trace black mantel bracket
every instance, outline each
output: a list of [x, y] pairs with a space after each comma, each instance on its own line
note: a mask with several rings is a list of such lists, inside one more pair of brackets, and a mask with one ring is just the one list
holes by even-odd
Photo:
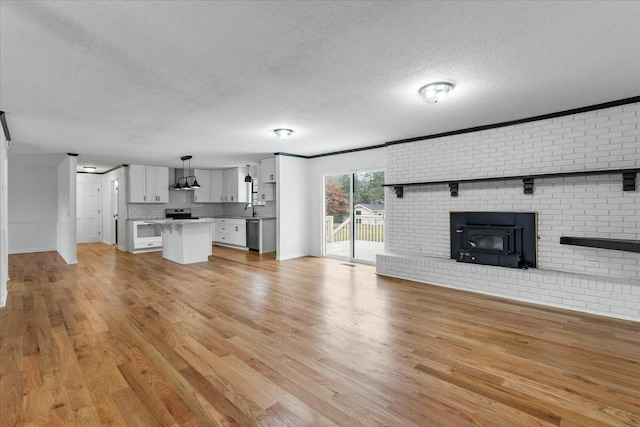
[[426, 186], [433, 185], [448, 184], [450, 192], [452, 197], [458, 197], [458, 188], [460, 183], [487, 182], [514, 180], [522, 180], [524, 194], [533, 194], [534, 184], [534, 179], [553, 178], [616, 174], [622, 174], [622, 191], [636, 191], [636, 175], [640, 172], [640, 168], [634, 169], [598, 170], [552, 173], [525, 175], [496, 177], [476, 178], [453, 180], [434, 181], [384, 184], [383, 187], [393, 187], [398, 198], [403, 198], [403, 188], [411, 186]]
[[630, 172], [624, 172], [623, 175], [623, 191], [635, 191], [636, 189], [636, 173]]
[[523, 186], [524, 194], [533, 194], [534, 182], [534, 178], [529, 177], [527, 178], [523, 178]]
[[459, 186], [458, 182], [451, 182], [447, 185], [449, 185], [449, 188], [451, 197], [458, 197], [458, 194]]

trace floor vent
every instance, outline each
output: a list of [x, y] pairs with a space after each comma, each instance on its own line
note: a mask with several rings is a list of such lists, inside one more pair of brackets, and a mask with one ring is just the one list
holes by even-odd
[[356, 267], [356, 265], [352, 264], [341, 263], [343, 264], [340, 264], [345, 266], [352, 267]]

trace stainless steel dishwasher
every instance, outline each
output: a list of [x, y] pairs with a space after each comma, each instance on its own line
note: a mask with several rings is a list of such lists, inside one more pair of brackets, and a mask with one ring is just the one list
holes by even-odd
[[249, 250], [259, 252], [260, 248], [260, 220], [256, 219], [246, 219], [246, 234], [247, 246]]

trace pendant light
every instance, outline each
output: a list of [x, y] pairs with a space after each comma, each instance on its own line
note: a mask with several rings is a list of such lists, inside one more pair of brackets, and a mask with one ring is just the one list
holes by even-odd
[[[196, 177], [197, 176], [193, 175], [186, 178], [188, 182], [188, 178], [193, 178], [193, 183], [192, 181], [191, 188], [194, 189], [201, 188], [201, 187], [197, 181]], [[190, 165], [190, 160], [192, 156], [188, 156], [189, 164], [189, 171], [191, 170]]]
[[182, 189], [184, 190], [188, 190], [191, 189], [190, 184], [189, 186], [188, 178], [189, 176], [185, 172], [184, 165], [184, 161], [189, 160], [190, 160], [192, 156], [185, 156], [181, 157], [181, 159], [183, 162], [183, 178], [185, 181], [186, 182], [182, 185]]
[[247, 165], [248, 171], [248, 173], [244, 180], [245, 183], [252, 183], [252, 177], [250, 175], [250, 165]]
[[[177, 179], [176, 182], [172, 188], [175, 190], [190, 190], [194, 189], [201, 188], [200, 184], [198, 183], [195, 175], [188, 175], [190, 168], [190, 161], [193, 156], [182, 156], [181, 159], [183, 163], [182, 172], [183, 170], [183, 176]], [[184, 162], [188, 160], [189, 161], [187, 170], [185, 170], [185, 166]], [[193, 179], [192, 183], [189, 185], [189, 179]], [[184, 180], [184, 184], [180, 184], [180, 180]]]

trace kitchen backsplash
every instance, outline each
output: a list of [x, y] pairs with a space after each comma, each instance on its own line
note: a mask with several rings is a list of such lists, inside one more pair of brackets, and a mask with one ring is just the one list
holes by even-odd
[[[128, 215], [128, 219], [161, 219], [165, 218], [165, 209], [191, 208], [192, 216], [205, 218], [210, 217], [223, 216], [223, 210], [220, 204], [213, 204], [209, 203], [197, 204], [189, 202], [176, 202], [172, 201], [170, 196], [170, 203], [152, 204], [129, 203], [127, 207]], [[178, 191], [172, 191], [172, 193], [181, 193]]]
[[[165, 209], [169, 209], [190, 208], [193, 216], [201, 218], [216, 217], [252, 217], [252, 212], [251, 207], [244, 209], [246, 203], [193, 203], [193, 191], [181, 191], [169, 190], [169, 203], [127, 203], [127, 219], [160, 219], [165, 218]], [[255, 209], [256, 217], [276, 217], [276, 202], [267, 202], [265, 206], [257, 206]], [[170, 168], [168, 186], [174, 182], [175, 173], [175, 169]]]
[[[222, 215], [229, 217], [252, 217], [252, 208], [248, 206], [245, 211], [245, 203], [240, 204], [236, 203], [218, 203], [220, 204], [213, 204], [217, 206], [222, 206], [223, 211]], [[276, 217], [276, 202], [266, 202], [266, 206], [257, 205], [255, 208], [256, 217]]]

